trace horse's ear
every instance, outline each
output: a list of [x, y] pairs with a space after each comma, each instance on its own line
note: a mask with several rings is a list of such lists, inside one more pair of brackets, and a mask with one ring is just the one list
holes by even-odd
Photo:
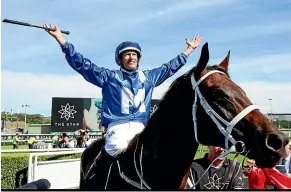
[[209, 60], [209, 54], [208, 43], [206, 42], [203, 46], [202, 48], [200, 57], [195, 70], [195, 77], [198, 78], [203, 70], [204, 70]]
[[220, 67], [226, 71], [228, 71], [229, 60], [230, 54], [230, 50], [229, 50], [227, 55], [223, 61], [219, 64]]

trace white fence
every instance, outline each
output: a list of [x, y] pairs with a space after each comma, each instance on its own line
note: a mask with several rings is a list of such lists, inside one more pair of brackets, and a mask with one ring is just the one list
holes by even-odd
[[79, 187], [80, 171], [80, 159], [55, 160], [47, 161], [38, 161], [38, 156], [59, 155], [67, 155], [79, 153], [82, 153], [84, 149], [80, 148], [79, 149], [75, 148], [74, 150], [68, 151], [49, 152], [35, 153], [30, 153], [29, 157], [28, 170], [28, 183], [40, 179], [47, 179], [51, 184], [51, 189], [70, 189]]
[[5, 150], [1, 150], [1, 154], [4, 153], [22, 153], [27, 152], [29, 153], [28, 172], [28, 183], [40, 179], [47, 179], [51, 184], [51, 189], [69, 189], [78, 188], [79, 184], [80, 174], [80, 158], [74, 159], [58, 160], [38, 161], [38, 156], [46, 156], [67, 155], [81, 153], [86, 149], [84, 148], [51, 148], [49, 149], [21, 149]]

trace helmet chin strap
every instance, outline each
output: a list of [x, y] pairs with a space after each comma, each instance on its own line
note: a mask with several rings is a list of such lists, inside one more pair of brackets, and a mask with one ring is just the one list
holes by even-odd
[[129, 70], [123, 67], [121, 67], [120, 70], [130, 75], [134, 73], [135, 72], [137, 71], [135, 70]]
[[138, 70], [139, 66], [139, 64], [138, 62], [136, 69], [134, 70], [130, 70], [125, 68], [123, 64], [119, 65], [121, 66], [120, 69], [122, 71], [128, 74], [131, 74]]

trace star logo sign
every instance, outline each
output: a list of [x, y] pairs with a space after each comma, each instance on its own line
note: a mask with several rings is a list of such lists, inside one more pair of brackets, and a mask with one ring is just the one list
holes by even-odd
[[68, 102], [65, 106], [63, 105], [61, 105], [61, 110], [57, 111], [61, 114], [61, 118], [60, 116], [61, 119], [64, 118], [68, 121], [70, 118], [74, 118], [74, 114], [78, 112], [75, 110], [74, 109], [75, 106], [70, 106]]

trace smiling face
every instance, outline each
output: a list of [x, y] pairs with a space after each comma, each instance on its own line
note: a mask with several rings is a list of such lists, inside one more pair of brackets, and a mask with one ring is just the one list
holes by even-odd
[[121, 59], [123, 67], [128, 70], [132, 71], [137, 69], [138, 65], [138, 54], [134, 51], [129, 50], [124, 52], [123, 52], [121, 56]]

